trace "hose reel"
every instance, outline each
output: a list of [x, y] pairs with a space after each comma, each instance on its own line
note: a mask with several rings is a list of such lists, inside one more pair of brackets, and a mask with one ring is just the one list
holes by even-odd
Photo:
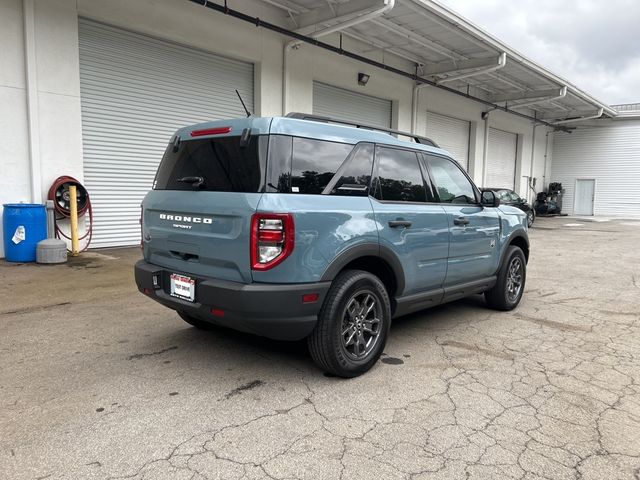
[[56, 179], [51, 186], [48, 193], [48, 199], [54, 201], [54, 211], [56, 215], [56, 223], [55, 230], [57, 238], [71, 240], [71, 236], [67, 235], [59, 226], [57, 222], [67, 219], [71, 216], [71, 209], [69, 187], [73, 185], [76, 187], [77, 195], [77, 208], [78, 218], [88, 214], [89, 219], [89, 223], [84, 234], [77, 239], [86, 242], [81, 251], [85, 251], [88, 248], [92, 238], [92, 233], [93, 221], [92, 208], [89, 194], [85, 187], [75, 178], [68, 176], [61, 176]]

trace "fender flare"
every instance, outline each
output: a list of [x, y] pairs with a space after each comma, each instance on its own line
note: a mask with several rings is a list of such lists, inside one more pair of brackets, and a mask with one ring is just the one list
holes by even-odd
[[[504, 260], [507, 251], [507, 247], [512, 243], [514, 239], [518, 238], [522, 238], [525, 242], [529, 251], [530, 249], [530, 243], [528, 237], [526, 233], [523, 229], [519, 229], [512, 232], [507, 238], [504, 243], [505, 246], [502, 251], [500, 255], [500, 260], [498, 266], [498, 270], [500, 269]], [[525, 251], [525, 255], [528, 262], [528, 256]]]
[[343, 268], [351, 262], [359, 258], [369, 256], [378, 257], [387, 263], [390, 267], [395, 277], [397, 286], [396, 296], [400, 296], [405, 288], [405, 277], [404, 270], [400, 261], [390, 248], [372, 243], [354, 245], [341, 253], [329, 264], [322, 276], [320, 281], [332, 281]]

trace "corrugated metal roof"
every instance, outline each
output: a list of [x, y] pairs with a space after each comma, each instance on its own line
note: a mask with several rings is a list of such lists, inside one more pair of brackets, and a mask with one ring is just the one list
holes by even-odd
[[617, 111], [620, 117], [640, 117], [640, 103], [631, 103], [629, 104], [624, 104], [612, 105], [611, 107]]
[[[446, 82], [447, 86], [463, 91], [472, 89], [475, 95], [503, 106], [534, 114], [538, 117], [553, 120], [591, 115], [602, 107], [606, 116], [616, 116], [616, 111], [564, 79], [524, 56], [488, 33], [434, 0], [396, 0], [394, 7], [385, 14], [340, 31], [345, 35], [355, 38], [372, 46], [367, 52], [381, 51], [390, 53], [411, 61], [416, 64], [420, 75], [434, 65], [441, 65], [447, 62], [461, 62], [471, 59], [495, 59], [504, 51], [507, 55], [506, 65], [498, 70], [454, 80], [446, 81], [447, 74], [434, 75], [432, 80]], [[287, 21], [293, 30], [301, 27], [296, 18], [311, 18], [315, 15], [323, 20], [315, 24], [314, 29], [318, 31], [335, 24], [342, 11], [355, 10], [355, 5], [367, 5], [366, 0], [262, 0], [287, 10]], [[549, 90], [567, 86], [567, 91], [562, 98], [552, 99]], [[530, 96], [537, 91], [547, 91], [546, 97], [534, 99]], [[369, 0], [368, 6], [382, 6], [382, 1]], [[325, 14], [328, 8], [333, 16]], [[519, 108], [518, 103], [528, 104]], [[511, 99], [501, 101], [506, 96]]]

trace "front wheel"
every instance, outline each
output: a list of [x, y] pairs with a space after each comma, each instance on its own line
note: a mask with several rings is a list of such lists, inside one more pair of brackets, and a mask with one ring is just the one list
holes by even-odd
[[497, 310], [506, 311], [514, 309], [519, 303], [522, 297], [524, 291], [526, 278], [526, 259], [522, 250], [518, 247], [513, 245], [508, 247], [507, 251], [502, 264], [499, 270], [496, 283], [493, 288], [485, 292], [485, 297], [489, 306]]
[[535, 220], [535, 214], [533, 210], [529, 210], [527, 213], [527, 222], [528, 228], [531, 228]]
[[319, 314], [317, 324], [308, 339], [309, 351], [316, 364], [325, 371], [341, 377], [350, 378], [363, 374], [376, 363], [384, 349], [391, 321], [390, 304], [388, 293], [380, 280], [369, 272], [356, 270], [349, 270], [341, 273], [334, 280]]

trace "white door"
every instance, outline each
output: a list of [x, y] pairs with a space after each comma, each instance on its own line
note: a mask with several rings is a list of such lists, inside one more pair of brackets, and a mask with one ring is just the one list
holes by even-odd
[[515, 184], [516, 159], [517, 149], [517, 134], [511, 133], [493, 128], [489, 128], [489, 139], [487, 159], [487, 167], [485, 187], [515, 189]]
[[576, 179], [576, 185], [574, 211], [574, 215], [585, 215], [589, 216], [593, 215], [593, 211], [595, 190], [595, 179]]
[[337, 87], [318, 82], [313, 82], [313, 114], [379, 127], [390, 128], [392, 119], [392, 101]]
[[177, 128], [210, 120], [246, 116], [235, 92], [238, 88], [249, 109], [253, 112], [253, 65], [84, 19], [79, 19], [80, 82], [85, 184], [91, 197], [94, 215], [93, 247], [129, 245], [140, 243], [139, 217], [141, 200], [151, 188], [157, 167], [171, 136]]
[[426, 132], [425, 135], [433, 140], [442, 148], [450, 152], [452, 156], [464, 169], [468, 171], [469, 159], [470, 122], [432, 112], [427, 112]]

